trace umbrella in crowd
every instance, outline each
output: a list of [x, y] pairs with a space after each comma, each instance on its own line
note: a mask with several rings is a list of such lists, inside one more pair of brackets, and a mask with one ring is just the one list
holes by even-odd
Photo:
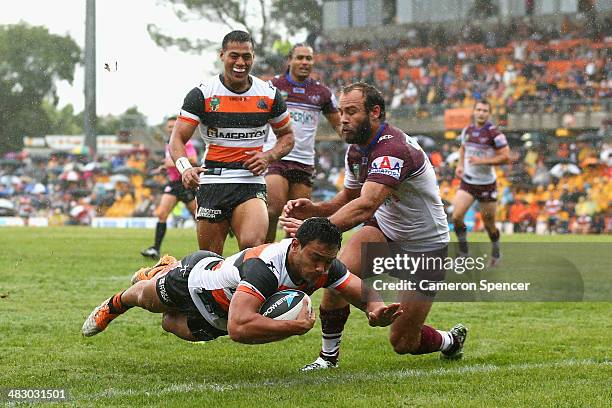
[[60, 179], [64, 181], [75, 182], [80, 180], [80, 174], [73, 170], [69, 170], [71, 171], [64, 172], [60, 177]]
[[117, 174], [112, 176], [111, 175], [110, 182], [113, 184], [120, 183], [118, 182], [128, 183], [130, 182], [129, 178], [126, 175], [122, 174]]
[[445, 161], [449, 164], [451, 164], [459, 160], [460, 155], [459, 151], [455, 151], [448, 155]]
[[557, 178], [561, 178], [563, 175], [568, 174], [577, 175], [581, 173], [580, 168], [574, 164], [570, 163], [560, 163], [550, 168], [550, 173], [553, 177]]
[[418, 143], [425, 149], [429, 149], [435, 147], [435, 143], [434, 139], [428, 136], [422, 135], [419, 135], [415, 136], [418, 141]]
[[19, 177], [12, 175], [5, 175], [1, 177], [0, 178], [0, 184], [8, 185], [15, 184], [21, 184], [21, 180]]

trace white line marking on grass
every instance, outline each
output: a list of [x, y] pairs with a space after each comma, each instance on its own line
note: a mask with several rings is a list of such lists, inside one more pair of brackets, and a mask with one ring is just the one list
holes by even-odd
[[434, 369], [414, 369], [385, 371], [374, 373], [351, 373], [343, 374], [335, 370], [329, 374], [312, 376], [308, 373], [304, 373], [301, 377], [284, 380], [270, 380], [255, 382], [248, 382], [236, 384], [202, 383], [192, 383], [174, 384], [148, 391], [139, 391], [131, 389], [119, 389], [111, 388], [105, 391], [93, 394], [85, 395], [82, 399], [94, 401], [98, 399], [141, 395], [148, 396], [159, 396], [167, 394], [206, 391], [223, 392], [244, 389], [250, 389], [264, 387], [294, 387], [298, 385], [316, 385], [322, 383], [329, 384], [331, 380], [338, 383], [344, 383], [356, 381], [377, 381], [389, 379], [400, 379], [416, 377], [439, 377], [448, 375], [489, 373], [499, 371], [523, 371], [546, 368], [581, 366], [607, 366], [612, 365], [612, 361], [580, 360], [572, 359], [539, 363], [529, 363], [502, 365], [484, 364], [470, 365], [446, 368], [442, 367]]

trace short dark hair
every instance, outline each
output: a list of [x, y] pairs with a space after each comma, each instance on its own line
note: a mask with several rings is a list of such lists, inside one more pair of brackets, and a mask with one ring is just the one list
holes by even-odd
[[305, 220], [296, 232], [296, 238], [302, 247], [313, 241], [317, 240], [327, 245], [333, 245], [339, 248], [341, 247], [342, 235], [340, 231], [336, 225], [330, 222], [329, 218], [323, 217], [313, 217]]
[[[288, 60], [292, 59], [295, 49], [300, 47], [304, 47], [308, 48], [313, 49], [313, 47], [305, 43], [298, 43], [294, 45], [293, 46], [290, 50], [287, 56], [287, 60]], [[290, 68], [291, 67], [287, 66], [286, 70], [286, 74], [290, 72]]]
[[247, 32], [239, 30], [234, 30], [225, 36], [222, 41], [222, 50], [226, 50], [229, 43], [232, 42], [242, 43], [249, 42], [254, 49], [254, 44], [251, 35]]
[[166, 122], [174, 120], [175, 121], [177, 120], [177, 116], [174, 115], [169, 117], [166, 120]]
[[296, 48], [304, 47], [307, 48], [313, 49], [313, 47], [305, 43], [298, 43], [294, 45], [293, 46], [290, 50], [287, 56], [288, 59], [291, 59]]
[[488, 100], [484, 99], [479, 99], [481, 100], [476, 100], [473, 106], [473, 109], [475, 109], [476, 105], [479, 104], [483, 104], [488, 106], [490, 111], [492, 109], [491, 104]]
[[378, 105], [381, 110], [379, 117], [381, 121], [385, 120], [386, 115], [385, 108], [385, 103], [384, 98], [381, 92], [375, 87], [371, 85], [364, 82], [356, 82], [346, 86], [342, 89], [342, 93], [346, 94], [354, 90], [358, 90], [361, 91], [365, 99], [364, 104], [367, 113], [372, 112], [374, 106]]

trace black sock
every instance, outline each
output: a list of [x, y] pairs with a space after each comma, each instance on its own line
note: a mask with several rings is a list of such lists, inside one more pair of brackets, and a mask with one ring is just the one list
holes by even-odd
[[492, 243], [492, 255], [495, 259], [500, 257], [500, 246], [499, 248], [500, 233], [499, 229], [496, 228], [494, 232], [491, 232], [487, 230], [487, 232]]
[[460, 253], [466, 254], [470, 251], [468, 251], [467, 234], [467, 228], [464, 223], [460, 225], [456, 223], [454, 227], [457, 238], [458, 238], [459, 250]]
[[342, 308], [329, 310], [320, 308], [320, 316], [322, 327], [322, 348], [320, 353], [320, 357], [335, 364], [337, 364], [339, 354], [340, 344], [344, 327], [348, 319], [350, 312], [350, 306], [348, 305]]
[[156, 226], [155, 238], [155, 242], [154, 247], [158, 252], [160, 250], [161, 244], [165, 235], [166, 231], [167, 225], [165, 222], [161, 223], [162, 222], [158, 222]]

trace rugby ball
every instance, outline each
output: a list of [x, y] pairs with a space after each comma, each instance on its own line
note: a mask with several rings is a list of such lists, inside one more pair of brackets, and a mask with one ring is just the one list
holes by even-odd
[[298, 315], [304, 306], [303, 301], [306, 299], [309, 312], [312, 311], [311, 299], [307, 294], [299, 290], [289, 289], [281, 291], [275, 293], [267, 299], [262, 305], [260, 309], [260, 314], [267, 317], [277, 320], [295, 320]]

